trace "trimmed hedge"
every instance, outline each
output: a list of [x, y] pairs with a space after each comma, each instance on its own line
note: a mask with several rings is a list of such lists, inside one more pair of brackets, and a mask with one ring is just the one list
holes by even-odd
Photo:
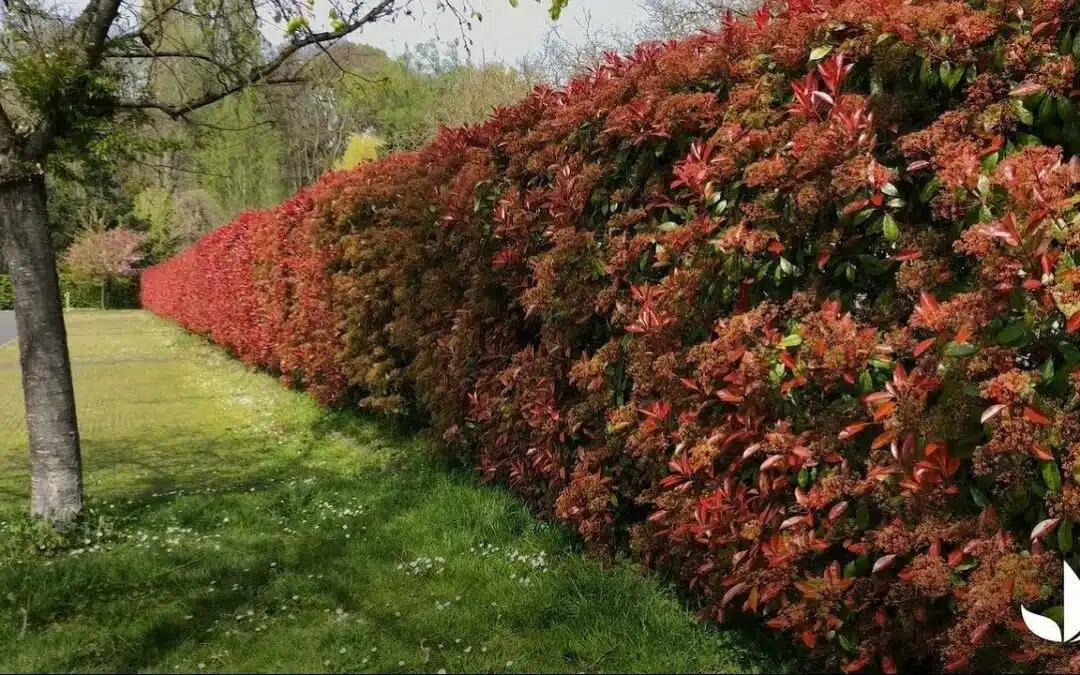
[[506, 482], [602, 550], [624, 550], [692, 590], [707, 618], [749, 611], [846, 671], [901, 668], [1080, 670], [1080, 656], [1034, 637], [1019, 622], [1021, 604], [1039, 612], [1061, 603], [1061, 559], [1075, 559], [1074, 525], [1080, 518], [1080, 339], [1080, 228], [1076, 60], [1080, 55], [1080, 13], [1070, 2], [790, 0], [684, 41], [644, 44], [555, 90], [542, 88], [478, 126], [444, 130], [428, 147], [325, 176], [271, 212], [248, 213], [143, 275], [143, 304], [335, 406], [352, 402], [381, 411], [423, 410], [446, 449], [471, 462], [486, 479]]

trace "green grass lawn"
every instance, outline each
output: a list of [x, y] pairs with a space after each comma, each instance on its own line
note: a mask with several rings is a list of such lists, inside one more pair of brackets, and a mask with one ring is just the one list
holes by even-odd
[[0, 348], [0, 671], [226, 671], [769, 671], [784, 666], [756, 639], [696, 622], [667, 589], [624, 564], [606, 565], [584, 556], [564, 529], [540, 522], [510, 493], [438, 466], [422, 439], [355, 415], [320, 411], [306, 396], [281, 388], [274, 378], [247, 370], [212, 346], [142, 312], [76, 312], [68, 315], [89, 499], [86, 521], [61, 540], [26, 519], [28, 475], [15, 344]]

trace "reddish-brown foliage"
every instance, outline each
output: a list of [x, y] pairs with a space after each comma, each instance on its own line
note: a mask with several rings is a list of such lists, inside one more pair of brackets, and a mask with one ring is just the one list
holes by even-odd
[[335, 405], [353, 401], [379, 411], [422, 410], [447, 449], [472, 461], [486, 479], [506, 482], [601, 549], [624, 549], [694, 591], [707, 618], [748, 611], [848, 671], [914, 667], [1075, 670], [1067, 652], [1016, 627], [1021, 602], [1036, 610], [1060, 603], [1060, 559], [1073, 553], [1073, 523], [1080, 518], [1080, 422], [1077, 417], [1080, 312], [1078, 202], [1080, 135], [1074, 100], [1080, 14], [1070, 1], [789, 0], [684, 41], [642, 45], [557, 89], [542, 88], [478, 126], [444, 130], [428, 147], [323, 178], [272, 212], [246, 214], [143, 276], [144, 304]]

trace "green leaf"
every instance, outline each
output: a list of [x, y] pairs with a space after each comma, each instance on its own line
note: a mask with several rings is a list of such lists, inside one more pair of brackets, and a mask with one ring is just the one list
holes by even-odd
[[1057, 493], [1061, 491], [1062, 481], [1061, 474], [1056, 462], [1041, 462], [1041, 472], [1047, 487], [1050, 492]]
[[856, 573], [859, 575], [865, 575], [870, 569], [870, 561], [868, 553], [862, 553], [856, 560]]
[[1054, 119], [1056, 106], [1053, 97], [1049, 96], [1044, 96], [1042, 103], [1039, 107], [1038, 116], [1039, 122], [1042, 124], [1048, 124]]
[[[951, 63], [947, 73], [942, 73], [941, 79], [946, 88], [950, 91], [960, 82], [965, 72], [966, 66], [962, 65], [953, 67]], [[946, 65], [943, 61], [942, 68]]]
[[1054, 359], [1051, 357], [1043, 364], [1041, 375], [1042, 379], [1042, 383], [1049, 383], [1054, 379], [1055, 371]]
[[1072, 45], [1072, 49], [1071, 49], [1073, 57], [1078, 61], [1080, 61], [1080, 33], [1076, 37], [1075, 35]]
[[997, 341], [1000, 345], [1009, 345], [1021, 342], [1024, 338], [1026, 334], [1027, 328], [1026, 324], [1022, 321], [1015, 321], [1001, 330], [996, 337]]
[[558, 20], [562, 11], [567, 5], [569, 0], [552, 0], [549, 9], [549, 16], [552, 21]]
[[852, 640], [842, 633], [838, 633], [837, 638], [840, 645], [844, 650], [851, 652], [855, 652], [855, 645]]
[[937, 77], [941, 78], [942, 84], [951, 89], [948, 85], [949, 78], [953, 73], [953, 64], [948, 63], [947, 60], [943, 60], [940, 66], [937, 66]]
[[798, 472], [797, 479], [799, 486], [805, 489], [809, 484], [809, 472], [805, 466]]
[[867, 370], [861, 370], [858, 380], [858, 386], [860, 394], [870, 393], [874, 388], [873, 381], [869, 371]]
[[970, 493], [975, 504], [981, 508], [985, 508], [989, 503], [989, 501], [984, 493], [975, 486], [973, 484], [970, 488]]
[[860, 504], [856, 513], [856, 526], [861, 530], [866, 529], [870, 523], [870, 515], [868, 507], [864, 504]]
[[852, 220], [853, 224], [858, 225], [865, 221], [875, 212], [875, 208], [866, 208], [857, 212]]
[[930, 201], [940, 188], [941, 186], [940, 182], [936, 176], [920, 189], [920, 201], [925, 203]]
[[1021, 122], [1029, 126], [1033, 124], [1034, 120], [1034, 116], [1032, 112], [1025, 107], [1023, 101], [1018, 98], [1014, 98], [1012, 101], [1013, 106], [1018, 117]]
[[886, 371], [891, 371], [893, 368], [893, 364], [891, 361], [884, 359], [875, 357], [868, 360], [868, 364], [879, 370]]
[[900, 235], [900, 229], [896, 221], [890, 214], [886, 213], [883, 217], [882, 222], [882, 229], [885, 239], [889, 241], [896, 241]]
[[954, 342], [950, 342], [946, 347], [945, 352], [946, 356], [960, 357], [972, 355], [977, 351], [977, 347], [973, 344], [967, 343], [958, 344]]
[[1080, 363], [1080, 349], [1068, 341], [1063, 341], [1058, 344], [1058, 349], [1064, 358], [1067, 365], [1071, 364]]
[[801, 345], [803, 340], [800, 335], [793, 333], [782, 339], [778, 344], [779, 347], [783, 349]]
[[813, 49], [810, 54], [809, 61], [816, 61], [822, 59], [832, 51], [833, 47], [832, 45], [822, 45]]
[[1074, 545], [1073, 532], [1073, 521], [1069, 519], [1064, 519], [1060, 524], [1057, 531], [1059, 549], [1063, 552], [1068, 553], [1072, 551]]
[[1075, 120], [1076, 111], [1075, 104], [1066, 96], [1060, 95], [1055, 97], [1058, 118], [1064, 121]]
[[920, 83], [926, 88], [932, 88], [936, 86], [938, 82], [938, 77], [937, 72], [933, 69], [929, 58], [924, 58], [920, 70]]

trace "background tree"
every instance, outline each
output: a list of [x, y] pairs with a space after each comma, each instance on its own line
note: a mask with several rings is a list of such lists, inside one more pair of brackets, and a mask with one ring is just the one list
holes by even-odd
[[118, 277], [131, 277], [137, 272], [136, 265], [142, 260], [143, 255], [140, 250], [143, 238], [140, 234], [126, 228], [116, 228], [107, 230], [93, 229], [82, 230], [66, 253], [64, 262], [69, 272], [79, 278], [92, 281], [99, 284], [101, 290], [100, 305], [103, 310], [107, 305], [107, 288], [110, 281]]
[[[92, 164], [106, 151], [105, 142], [152, 118], [182, 120], [238, 92], [296, 83], [303, 75], [286, 67], [304, 48], [333, 43], [366, 26], [406, 12], [420, 0], [331, 0], [329, 27], [313, 29], [310, 5], [292, 0], [89, 0], [74, 12], [69, 5], [48, 6], [39, 0], [7, 0], [2, 11], [4, 30], [0, 38], [0, 222], [5, 260], [13, 283], [31, 463], [31, 513], [59, 522], [71, 521], [82, 509], [83, 497], [78, 426], [47, 199], [46, 169], [70, 163]], [[467, 0], [432, 0], [440, 9], [454, 13], [465, 28], [471, 19]], [[177, 72], [172, 93], [153, 86], [160, 71]], [[272, 47], [256, 37], [275, 26], [285, 35], [282, 44]], [[553, 16], [565, 5], [565, 0], [552, 0]], [[183, 31], [166, 31], [172, 21], [185, 24]]]
[[151, 262], [157, 262], [165, 259], [176, 251], [176, 242], [171, 230], [171, 223], [174, 215], [173, 198], [167, 189], [159, 185], [151, 185], [142, 190], [135, 198], [133, 208], [133, 215], [147, 227], [146, 246]]
[[717, 27], [725, 13], [745, 14], [760, 3], [755, 0], [633, 0], [643, 10], [644, 18], [632, 25], [615, 27], [596, 20], [591, 12], [585, 11], [577, 22], [581, 39], [569, 40], [563, 35], [558, 25], [552, 27], [546, 35], [540, 47], [524, 59], [525, 69], [539, 73], [541, 79], [554, 84], [563, 83], [570, 75], [592, 67], [601, 62], [605, 52], [629, 52], [638, 44], [646, 40], [677, 38], [705, 29]]
[[343, 170], [353, 168], [365, 162], [372, 161], [378, 157], [380, 149], [384, 144], [378, 137], [367, 134], [352, 134], [342, 156], [334, 163], [334, 168]]

